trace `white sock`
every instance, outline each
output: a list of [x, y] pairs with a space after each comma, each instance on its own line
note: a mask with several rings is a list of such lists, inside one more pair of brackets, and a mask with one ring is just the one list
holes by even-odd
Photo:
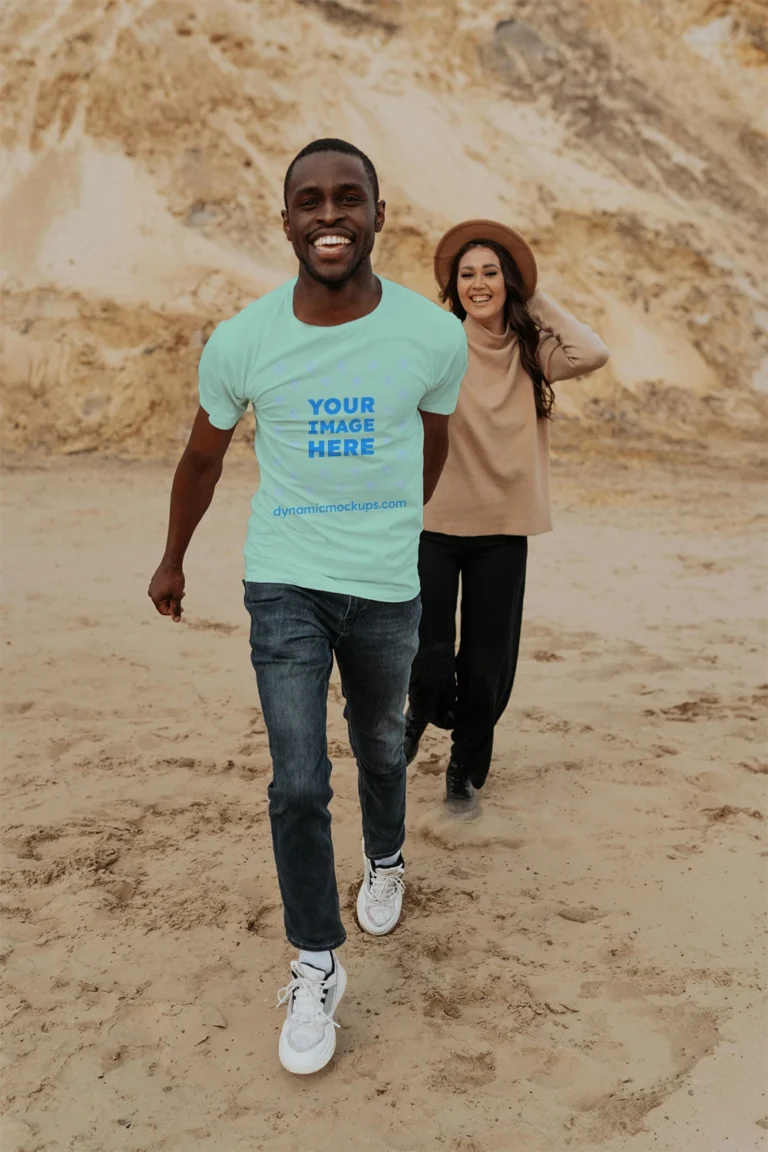
[[401, 854], [399, 851], [388, 857], [384, 858], [378, 858], [373, 861], [376, 867], [388, 868], [393, 866], [399, 861]]
[[302, 949], [299, 953], [299, 961], [300, 963], [309, 965], [326, 973], [326, 975], [330, 974], [334, 967], [332, 952], [328, 950], [324, 951], [311, 951]]

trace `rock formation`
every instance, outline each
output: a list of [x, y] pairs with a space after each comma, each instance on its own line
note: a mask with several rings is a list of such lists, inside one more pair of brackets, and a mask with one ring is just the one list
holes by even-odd
[[604, 373], [560, 389], [558, 411], [563, 423], [644, 441], [764, 436], [768, 382], [765, 288], [768, 34], [761, 0], [356, 0], [5, 0], [2, 10], [2, 373], [6, 451], [176, 453], [196, 406], [195, 366], [214, 323], [292, 274], [294, 263], [279, 222], [284, 170], [294, 153], [316, 135], [342, 135], [368, 150], [379, 170], [389, 220], [377, 248], [377, 270], [434, 297], [430, 258], [434, 242], [448, 225], [468, 215], [503, 219], [530, 235], [539, 257], [542, 283], [603, 333], [614, 354]]

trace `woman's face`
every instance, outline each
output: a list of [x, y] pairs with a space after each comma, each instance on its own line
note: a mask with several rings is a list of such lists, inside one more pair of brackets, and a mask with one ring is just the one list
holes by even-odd
[[486, 247], [476, 247], [468, 250], [461, 259], [458, 271], [457, 288], [460, 302], [467, 313], [476, 321], [486, 327], [503, 330], [504, 322], [503, 314], [507, 293], [498, 257], [494, 251]]

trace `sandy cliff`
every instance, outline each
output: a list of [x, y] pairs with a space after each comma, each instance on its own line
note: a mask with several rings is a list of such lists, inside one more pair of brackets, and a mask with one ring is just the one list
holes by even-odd
[[560, 416], [608, 431], [652, 440], [660, 435], [763, 437], [768, 382], [765, 279], [768, 35], [761, 0], [621, 0], [484, 0], [136, 0], [5, 0], [2, 9], [2, 365], [5, 445], [12, 450], [176, 452], [195, 408], [195, 362], [214, 323], [292, 273], [292, 254], [278, 227], [282, 178], [288, 160], [309, 139], [326, 133], [350, 138], [370, 152], [379, 169], [390, 216], [376, 255], [378, 270], [432, 296], [429, 253], [442, 229], [464, 215], [502, 217], [531, 234], [540, 257], [543, 283], [603, 333], [614, 353], [607, 371], [560, 391]]

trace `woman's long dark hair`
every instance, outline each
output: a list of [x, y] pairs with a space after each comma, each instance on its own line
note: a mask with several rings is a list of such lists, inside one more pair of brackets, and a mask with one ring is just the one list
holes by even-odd
[[479, 239], [466, 242], [459, 251], [453, 261], [447, 286], [441, 295], [442, 300], [448, 303], [453, 314], [463, 321], [467, 314], [460, 300], [458, 289], [458, 278], [460, 263], [466, 253], [473, 248], [484, 247], [491, 249], [498, 257], [506, 289], [505, 317], [508, 324], [517, 337], [522, 365], [532, 380], [537, 417], [551, 418], [555, 398], [554, 393], [539, 364], [537, 355], [540, 338], [540, 330], [530, 313], [526, 304], [524, 283], [516, 262], [503, 246], [493, 241]]

